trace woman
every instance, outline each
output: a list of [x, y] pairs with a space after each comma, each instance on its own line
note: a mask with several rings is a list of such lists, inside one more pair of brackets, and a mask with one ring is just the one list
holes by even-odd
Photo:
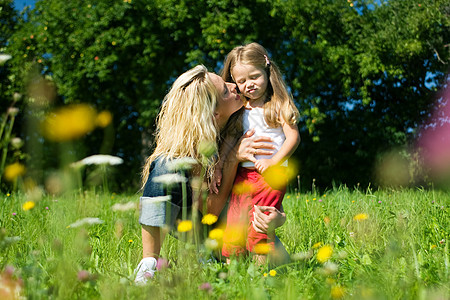
[[[156, 269], [156, 259], [159, 255], [164, 238], [164, 232], [162, 228], [166, 226], [172, 227], [177, 219], [185, 212], [200, 200], [200, 196], [196, 200], [194, 195], [200, 195], [191, 188], [191, 184], [184, 182], [186, 177], [190, 183], [192, 178], [200, 174], [203, 167], [207, 170], [206, 176], [212, 176], [214, 161], [212, 157], [205, 159], [199, 148], [206, 144], [210, 146], [213, 150], [217, 149], [218, 132], [224, 127], [231, 115], [242, 107], [243, 103], [237, 93], [235, 84], [225, 83], [218, 75], [208, 72], [204, 66], [199, 65], [179, 76], [164, 99], [157, 120], [156, 149], [147, 160], [143, 172], [143, 194], [140, 205], [141, 209], [139, 221], [142, 226], [143, 257], [136, 270], [136, 283], [145, 283], [154, 273]], [[236, 144], [234, 157], [224, 166], [222, 183], [218, 194], [209, 194], [207, 201], [208, 212], [219, 215], [229, 195], [239, 161], [249, 160], [256, 154], [270, 154], [272, 146], [266, 142], [271, 140], [263, 137], [251, 138], [252, 133], [248, 133]], [[255, 217], [255, 228], [264, 231], [272, 224], [278, 225], [284, 222], [284, 215], [277, 211], [271, 211], [267, 217], [262, 211], [257, 222]], [[177, 173], [171, 180], [178, 182], [167, 189], [162, 182], [163, 175]], [[188, 157], [193, 164], [191, 170], [186, 174], [182, 169], [175, 167], [182, 164]]]

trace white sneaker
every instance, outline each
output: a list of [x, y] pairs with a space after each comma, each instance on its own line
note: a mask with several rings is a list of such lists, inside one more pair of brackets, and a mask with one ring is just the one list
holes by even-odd
[[135, 276], [135, 283], [138, 285], [142, 285], [147, 283], [149, 279], [153, 277], [156, 270], [156, 268], [157, 260], [153, 257], [146, 257], [141, 260], [134, 272]]

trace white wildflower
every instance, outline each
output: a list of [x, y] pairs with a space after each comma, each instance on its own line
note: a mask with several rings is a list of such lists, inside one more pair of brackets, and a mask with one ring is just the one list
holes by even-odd
[[210, 250], [214, 250], [218, 249], [219, 245], [218, 241], [214, 239], [207, 238], [205, 241], [205, 247]]
[[124, 204], [118, 203], [115, 204], [110, 208], [114, 211], [124, 211], [133, 210], [137, 208], [137, 206], [135, 202], [129, 201], [131, 202], [123, 203]]
[[325, 274], [329, 276], [334, 274], [338, 272], [338, 270], [339, 266], [336, 263], [327, 261], [327, 262], [324, 263], [323, 270]]
[[11, 139], [11, 146], [16, 149], [20, 149], [23, 145], [24, 143], [22, 139], [18, 137], [15, 137]]
[[21, 237], [19, 236], [14, 236], [10, 237], [6, 237], [4, 238], [4, 242], [7, 244], [11, 244], [17, 242], [21, 240]]
[[100, 165], [104, 164], [115, 165], [121, 164], [123, 163], [123, 159], [119, 157], [108, 155], [93, 155], [71, 164], [72, 167], [77, 167], [87, 165], [93, 165], [91, 164]]
[[98, 218], [97, 218], [87, 217], [89, 218], [85, 218], [78, 220], [75, 222], [67, 226], [73, 228], [79, 227], [85, 225], [89, 225], [100, 224], [104, 223], [104, 221]]
[[183, 157], [185, 158], [176, 159], [172, 160], [167, 163], [167, 168], [171, 171], [184, 170], [188, 170], [192, 168], [197, 162], [196, 160], [190, 157]]
[[161, 183], [165, 185], [172, 185], [178, 183], [187, 182], [188, 180], [187, 178], [177, 173], [169, 173], [171, 174], [166, 174], [158, 176], [154, 178], [153, 177], [153, 182], [160, 183]]
[[291, 259], [294, 261], [301, 261], [310, 259], [313, 255], [313, 253], [310, 249], [309, 251], [297, 253], [295, 253], [291, 255]]
[[7, 54], [0, 54], [0, 66], [4, 65], [6, 61], [7, 61], [12, 58], [12, 56]]

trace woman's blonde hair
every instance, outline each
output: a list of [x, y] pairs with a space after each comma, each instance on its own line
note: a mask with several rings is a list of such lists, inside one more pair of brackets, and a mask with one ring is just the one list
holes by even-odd
[[[146, 183], [149, 173], [151, 164], [157, 157], [161, 156], [167, 159], [186, 157], [190, 157], [202, 162], [198, 149], [199, 143], [207, 143], [214, 146], [217, 150], [217, 133], [216, 122], [214, 118], [214, 112], [219, 95], [217, 90], [209, 75], [207, 68], [202, 65], [198, 65], [182, 74], [176, 79], [168, 93], [163, 100], [161, 109], [156, 120], [156, 128], [155, 139], [156, 147], [154, 151], [147, 159], [142, 174], [142, 187]], [[206, 163], [208, 170], [214, 162], [211, 157]]]
[[288, 90], [277, 65], [269, 59], [269, 55], [264, 47], [257, 43], [251, 43], [244, 46], [240, 46], [236, 47], [227, 55], [222, 73], [222, 78], [228, 82], [234, 82], [231, 72], [237, 63], [245, 65], [251, 65], [263, 68], [266, 72], [269, 79], [269, 83], [267, 87], [267, 96], [264, 105], [264, 112], [265, 120], [270, 127], [278, 127], [281, 123], [281, 117], [288, 123], [292, 125], [297, 124], [299, 117], [299, 112], [294, 103], [291, 94]]

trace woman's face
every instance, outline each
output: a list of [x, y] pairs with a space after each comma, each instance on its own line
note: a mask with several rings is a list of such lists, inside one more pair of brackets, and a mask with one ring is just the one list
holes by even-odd
[[233, 83], [229, 83], [225, 82], [221, 77], [213, 73], [209, 73], [211, 79], [216, 87], [218, 91], [219, 96], [215, 112], [215, 117], [220, 128], [224, 128], [223, 127], [226, 123], [231, 115], [238, 110], [243, 106], [243, 102], [240, 97], [237, 93], [236, 89], [236, 85]]

